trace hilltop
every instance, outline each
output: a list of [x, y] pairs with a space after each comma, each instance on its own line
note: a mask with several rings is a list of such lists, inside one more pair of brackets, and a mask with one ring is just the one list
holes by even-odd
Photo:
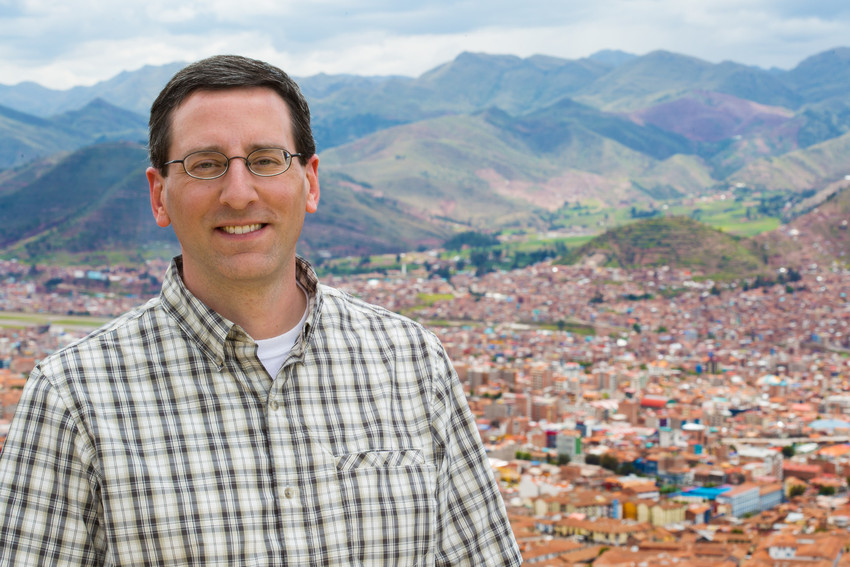
[[752, 240], [733, 236], [686, 217], [662, 217], [644, 219], [608, 231], [574, 250], [564, 259], [564, 263], [581, 263], [586, 265], [609, 266], [631, 269], [667, 267], [691, 269], [695, 274], [715, 277], [732, 275], [741, 276], [754, 275], [767, 270], [767, 263], [759, 256], [757, 244]]

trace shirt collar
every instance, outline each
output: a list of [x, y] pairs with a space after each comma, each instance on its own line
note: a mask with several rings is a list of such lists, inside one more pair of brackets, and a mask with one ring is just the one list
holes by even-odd
[[[212, 310], [192, 294], [185, 286], [182, 279], [182, 256], [175, 256], [165, 275], [160, 296], [165, 311], [170, 314], [185, 333], [201, 347], [204, 351], [220, 368], [224, 363], [225, 342], [229, 339], [240, 341], [250, 341], [250, 338], [241, 327]], [[301, 338], [296, 344], [293, 353], [302, 354], [317, 322], [322, 301], [320, 288], [316, 274], [309, 262], [300, 257], [296, 257], [296, 277], [300, 285], [306, 290], [308, 297], [308, 312]]]
[[292, 353], [301, 356], [312, 335], [313, 329], [317, 326], [323, 302], [323, 297], [317, 276], [311, 264], [306, 260], [300, 257], [296, 256], [296, 277], [301, 286], [306, 290], [308, 298], [308, 311], [301, 337], [301, 340], [297, 342]]

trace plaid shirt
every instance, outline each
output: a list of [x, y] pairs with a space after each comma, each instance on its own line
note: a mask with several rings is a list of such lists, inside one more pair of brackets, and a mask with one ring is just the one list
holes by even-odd
[[29, 378], [0, 461], [0, 565], [217, 566], [256, 565], [518, 565], [521, 560], [471, 414], [454, 371], [437, 338], [412, 321], [319, 284], [309, 264], [299, 259], [297, 278], [310, 295], [307, 320], [302, 335], [276, 378], [269, 377], [256, 355], [256, 345], [244, 330], [207, 308], [182, 286], [179, 257], [168, 271], [160, 296], [40, 363]]

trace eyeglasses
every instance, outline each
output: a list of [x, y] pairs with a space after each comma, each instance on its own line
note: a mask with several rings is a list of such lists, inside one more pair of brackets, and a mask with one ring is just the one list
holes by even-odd
[[181, 163], [186, 173], [193, 178], [204, 180], [211, 180], [221, 177], [228, 171], [230, 160], [235, 159], [240, 159], [244, 160], [249, 171], [255, 175], [265, 177], [280, 175], [288, 170], [294, 157], [300, 157], [304, 155], [300, 153], [292, 154], [286, 150], [277, 148], [261, 148], [250, 153], [247, 157], [239, 156], [228, 157], [218, 151], [198, 151], [189, 154], [182, 159], [168, 161], [164, 165]]

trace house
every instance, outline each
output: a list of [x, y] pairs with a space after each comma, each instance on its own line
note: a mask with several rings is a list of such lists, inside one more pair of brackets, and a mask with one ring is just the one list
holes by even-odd
[[786, 531], [772, 534], [763, 539], [758, 548], [753, 554], [752, 559], [755, 565], [837, 565], [843, 554], [843, 550], [850, 542], [850, 536], [846, 535], [790, 533]]
[[622, 506], [619, 499], [613, 494], [581, 489], [579, 490], [565, 492], [555, 496], [545, 496], [537, 498], [533, 503], [534, 514], [540, 516], [559, 514], [582, 514], [590, 518], [622, 518]]
[[761, 494], [759, 486], [751, 483], [745, 483], [720, 494], [715, 498], [718, 505], [718, 512], [723, 508], [727, 514], [736, 517], [740, 517], [757, 513], [761, 511]]
[[653, 529], [649, 524], [629, 522], [604, 518], [593, 520], [586, 520], [574, 518], [567, 518], [555, 522], [555, 533], [563, 537], [578, 536], [583, 538], [587, 541], [603, 544], [622, 546], [627, 544], [630, 538], [649, 533]]
[[653, 526], [665, 526], [683, 523], [686, 519], [686, 515], [688, 507], [687, 503], [669, 501], [655, 502], [636, 499], [631, 499], [623, 502], [623, 518], [629, 520], [645, 523], [649, 523]]

